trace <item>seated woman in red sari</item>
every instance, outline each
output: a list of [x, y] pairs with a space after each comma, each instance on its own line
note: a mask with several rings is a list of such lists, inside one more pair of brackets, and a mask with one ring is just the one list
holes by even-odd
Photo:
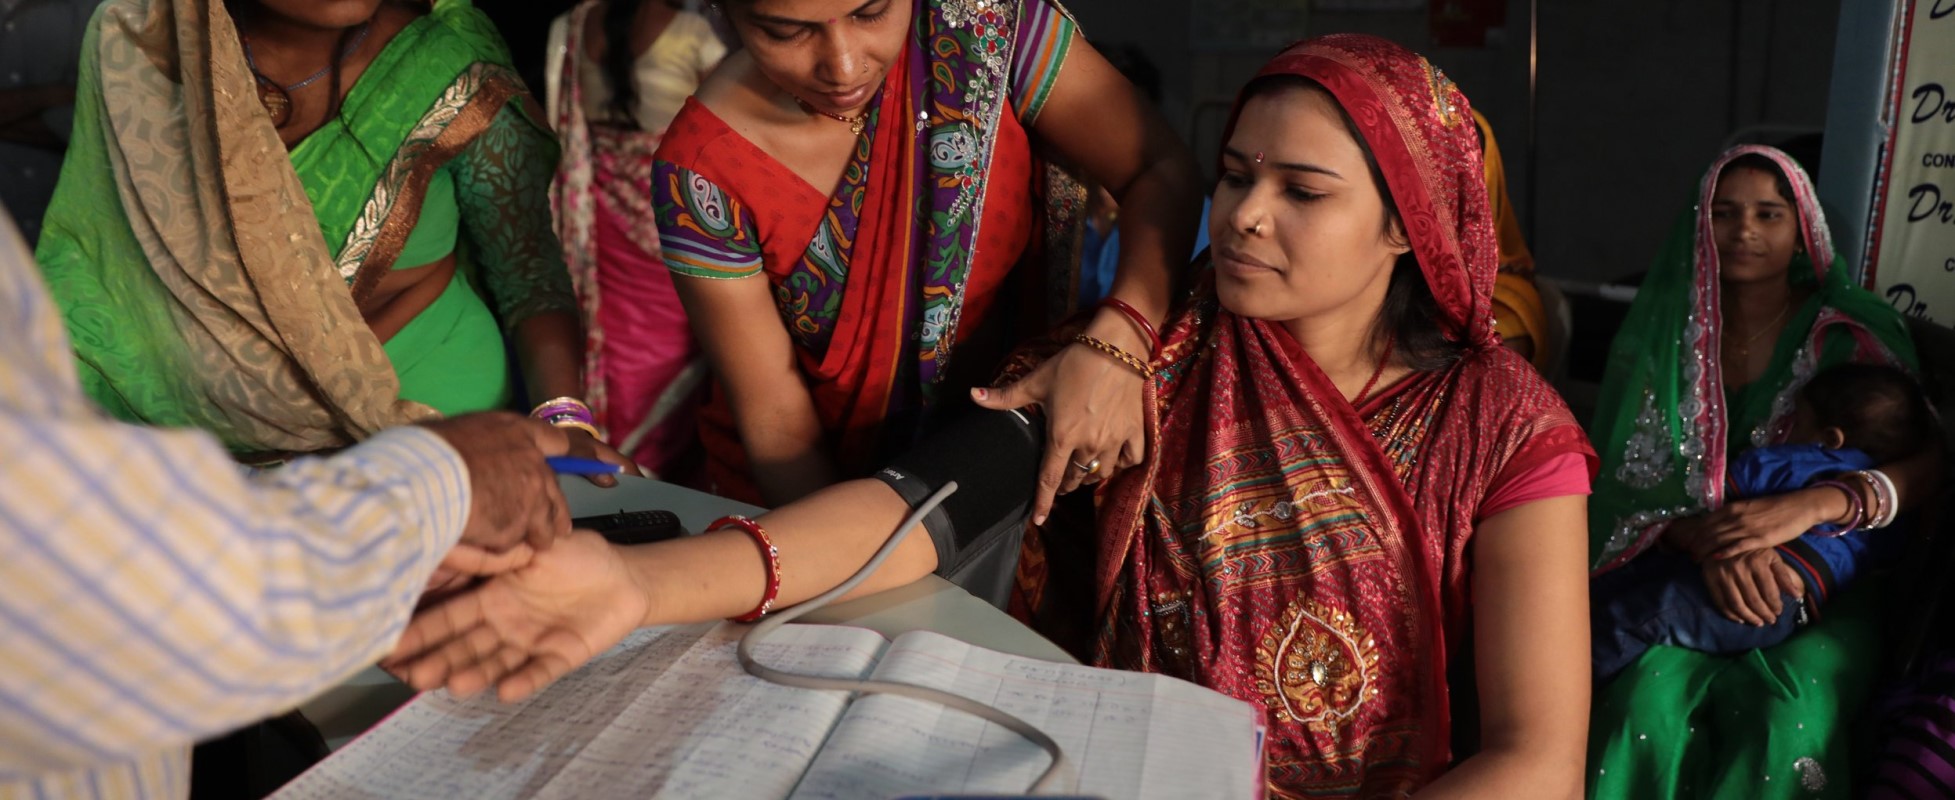
[[[1279, 797], [1579, 797], [1588, 704], [1585, 503], [1593, 454], [1564, 404], [1522, 357], [1497, 345], [1490, 309], [1498, 256], [1469, 105], [1455, 86], [1420, 57], [1378, 38], [1344, 35], [1310, 40], [1279, 55], [1243, 93], [1225, 151], [1211, 224], [1215, 269], [1169, 327], [1163, 354], [1149, 365], [1146, 463], [1112, 478], [1097, 491], [1092, 529], [1054, 530], [1066, 516], [1052, 516], [1038, 542], [1089, 539], [1098, 547], [1087, 574], [1065, 574], [1033, 548], [1020, 563], [1021, 589], [1041, 619], [1070, 614], [1087, 620], [1086, 659], [1098, 665], [1175, 674], [1267, 709], [1269, 788]], [[895, 587], [962, 560], [994, 517], [1029, 501], [1031, 456], [986, 458], [1001, 434], [923, 445], [945, 457], [905, 459], [871, 479], [840, 484], [760, 518], [779, 555], [757, 559], [751, 533], [731, 528], [658, 545], [615, 549], [591, 534], [574, 534], [519, 570], [414, 621], [395, 665], [413, 684], [522, 697], [618, 641], [634, 626], [750, 614], [774, 576], [780, 603], [800, 602], [838, 584], [880, 546], [923, 485], [960, 481], [943, 518], [925, 518], [930, 536], [908, 538], [857, 593]], [[1016, 470], [1019, 499], [956, 505], [967, 492], [994, 493], [999, 470]], [[1087, 602], [1069, 608], [1053, 603], [1064, 580], [1084, 583]]]
[[[1077, 239], [1042, 234], [1042, 227], [1080, 216], [1085, 198], [1041, 195], [1049, 172], [1033, 156], [1033, 144], [1116, 190], [1131, 237], [1113, 293], [1127, 307], [1102, 309], [1089, 330], [1098, 338], [1145, 357], [1154, 346], [1143, 331], [1161, 320], [1190, 253], [1200, 202], [1196, 165], [1166, 125], [1075, 31], [1074, 22], [1049, 0], [728, 0], [720, 6], [746, 47], [728, 58], [674, 119], [655, 156], [653, 202], [667, 266], [718, 384], [701, 413], [710, 488], [727, 497], [778, 505], [840, 479], [860, 477], [912, 443], [934, 408], [984, 379], [1013, 342], [1045, 332], [1071, 300], [1043, 294], [1047, 282], [1015, 265], [1036, 260], [1077, 268]], [[1064, 464], [1130, 467], [1141, 457], [1140, 382], [1109, 359], [1078, 346], [1032, 383], [1051, 410], [1056, 448], [1046, 467], [1054, 488], [1071, 489], [1090, 473]], [[627, 342], [634, 333], [613, 329], [606, 335]]]

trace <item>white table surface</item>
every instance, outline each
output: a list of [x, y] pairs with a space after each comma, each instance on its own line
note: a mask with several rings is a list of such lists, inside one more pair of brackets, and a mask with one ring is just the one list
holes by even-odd
[[[932, 630], [982, 647], [1023, 656], [1070, 663], [1074, 660], [1058, 647], [994, 607], [933, 574], [903, 587], [832, 606], [801, 620], [805, 622], [865, 627], [890, 637], [912, 630]], [[692, 533], [718, 517], [734, 513], [757, 513], [759, 509], [704, 493], [646, 479], [626, 477], [613, 489], [599, 489], [581, 478], [564, 477], [561, 482], [574, 516], [594, 516], [622, 511], [662, 509], [674, 512]], [[370, 666], [339, 686], [302, 705], [300, 710], [322, 730], [332, 748], [340, 747], [412, 697], [414, 691], [387, 674]]]

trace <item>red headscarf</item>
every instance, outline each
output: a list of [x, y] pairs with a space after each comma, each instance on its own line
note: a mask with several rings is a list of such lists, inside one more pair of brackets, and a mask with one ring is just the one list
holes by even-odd
[[[1263, 66], [1256, 76], [1289, 75], [1309, 78], [1328, 90], [1360, 130], [1388, 185], [1428, 284], [1441, 307], [1448, 335], [1455, 340], [1481, 346], [1493, 346], [1492, 298], [1499, 257], [1494, 221], [1484, 179], [1481, 147], [1468, 101], [1453, 82], [1425, 59], [1394, 43], [1364, 34], [1334, 34], [1295, 44]], [[1244, 104], [1239, 97], [1227, 126], [1231, 134]]]
[[[1176, 674], [1268, 709], [1270, 789], [1278, 796], [1383, 796], [1422, 787], [1450, 765], [1450, 704], [1445, 671], [1468, 629], [1466, 549], [1486, 497], [1501, 480], [1588, 445], [1561, 400], [1523, 359], [1496, 345], [1490, 305], [1498, 258], [1475, 128], [1465, 97], [1436, 68], [1399, 46], [1368, 36], [1338, 35], [1303, 42], [1275, 58], [1260, 74], [1300, 75], [1323, 85], [1348, 112], [1380, 165], [1451, 339], [1466, 344], [1465, 355], [1447, 367], [1415, 374], [1354, 409], [1279, 323], [1235, 316], [1206, 289], [1173, 322], [1148, 395], [1149, 461], [1115, 478], [1099, 497], [1096, 663]], [[1043, 574], [1046, 534], [1029, 537], [1022, 600], [1044, 614]]]

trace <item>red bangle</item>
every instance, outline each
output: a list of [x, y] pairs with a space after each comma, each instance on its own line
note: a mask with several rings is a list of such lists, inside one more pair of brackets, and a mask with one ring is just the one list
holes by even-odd
[[1142, 333], [1150, 345], [1150, 360], [1159, 356], [1163, 344], [1154, 325], [1142, 314], [1128, 303], [1117, 298], [1109, 296], [1100, 301], [1102, 306], [1114, 308], [1128, 318]]
[[781, 584], [781, 574], [779, 552], [765, 531], [756, 521], [742, 515], [731, 515], [716, 520], [708, 525], [706, 529], [738, 528], [750, 536], [761, 552], [767, 568], [767, 585], [762, 599], [755, 609], [731, 620], [743, 623], [756, 621], [769, 613], [778, 597]]

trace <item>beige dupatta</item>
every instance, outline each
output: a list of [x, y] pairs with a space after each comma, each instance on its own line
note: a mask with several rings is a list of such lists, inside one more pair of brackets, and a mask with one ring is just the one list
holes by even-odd
[[431, 408], [399, 398], [400, 384], [381, 343], [367, 326], [328, 249], [284, 145], [261, 106], [232, 20], [220, 0], [113, 0], [104, 8], [100, 36], [102, 118], [119, 197], [149, 266], [171, 295], [170, 312], [187, 350], [186, 368], [194, 371], [209, 401], [208, 426], [228, 441], [254, 443], [269, 451], [307, 452], [346, 446], [383, 429], [439, 416]]

